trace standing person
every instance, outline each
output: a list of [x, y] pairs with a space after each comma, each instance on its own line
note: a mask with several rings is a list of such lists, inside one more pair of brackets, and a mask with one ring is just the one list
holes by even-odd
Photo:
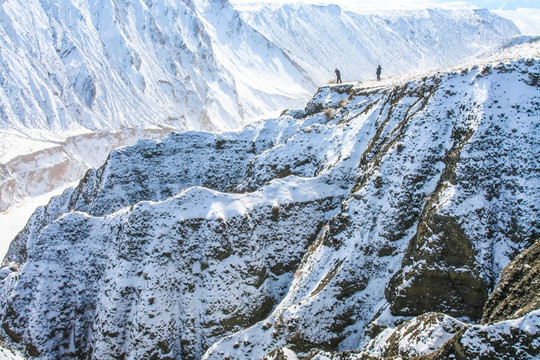
[[337, 69], [335, 69], [335, 73], [337, 78], [337, 82], [338, 84], [342, 83], [340, 71]]
[[379, 66], [378, 64], [377, 70], [376, 68], [377, 81], [381, 81], [380, 77], [382, 69], [380, 64]]

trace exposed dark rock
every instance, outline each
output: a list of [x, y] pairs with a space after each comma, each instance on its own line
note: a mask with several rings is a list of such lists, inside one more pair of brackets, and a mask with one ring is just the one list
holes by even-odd
[[[397, 315], [414, 316], [419, 315], [427, 311], [437, 311], [456, 316], [466, 316], [477, 319], [481, 317], [483, 307], [487, 298], [488, 288], [474, 268], [475, 252], [468, 238], [454, 218], [433, 214], [425, 216], [419, 225], [416, 237], [409, 245], [403, 264], [404, 268], [409, 266], [414, 269], [404, 274], [400, 272], [389, 284], [386, 294], [391, 306], [392, 312]], [[437, 242], [425, 243], [425, 239], [436, 238]], [[400, 287], [402, 283], [407, 283], [407, 287]]]
[[532, 311], [540, 308], [540, 242], [537, 242], [528, 249], [515, 258], [502, 272], [496, 288], [491, 294], [484, 307], [482, 319], [482, 323], [489, 323], [498, 322], [504, 320], [519, 318]]
[[[387, 359], [402, 356], [409, 358], [431, 360], [454, 359], [479, 359], [484, 360], [496, 358], [507, 359], [535, 359], [538, 354], [537, 339], [540, 334], [539, 287], [539, 261], [540, 247], [537, 241], [533, 246], [522, 253], [503, 269], [499, 283], [486, 303], [482, 320], [485, 325], [475, 325], [465, 324], [441, 314], [423, 314], [393, 329], [387, 329], [368, 345], [364, 350], [368, 354]], [[427, 346], [431, 341], [433, 346], [428, 350]], [[439, 338], [430, 338], [434, 333]], [[418, 349], [422, 349], [423, 353], [418, 353]], [[440, 321], [446, 317], [446, 322]], [[431, 331], [425, 331], [431, 327]]]

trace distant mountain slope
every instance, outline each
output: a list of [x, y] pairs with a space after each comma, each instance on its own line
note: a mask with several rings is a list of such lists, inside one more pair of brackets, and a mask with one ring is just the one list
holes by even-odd
[[523, 34], [528, 35], [540, 36], [540, 9], [523, 8], [519, 8], [515, 10], [501, 10], [493, 11], [497, 14], [501, 16], [509, 19], [515, 23]]
[[[73, 2], [69, 0], [56, 1], [36, 0], [28, 2], [10, 0], [2, 3], [1, 29], [2, 33], [2, 112], [1, 125], [3, 130], [18, 130], [32, 136], [31, 130], [50, 130], [63, 138], [67, 135], [88, 131], [118, 131], [128, 127], [162, 126], [189, 129], [195, 128], [222, 129], [238, 128], [246, 120], [271, 108], [272, 100], [306, 96], [302, 89], [310, 85], [280, 50], [243, 22], [227, 1], [158, 1], [154, 2], [111, 0]], [[292, 77], [297, 88], [284, 89], [271, 94], [263, 87], [257, 91], [265, 93], [264, 103], [259, 93], [254, 94], [237, 86], [245, 84], [237, 74], [248, 70], [266, 76], [277, 73], [273, 90], [284, 76]], [[278, 70], [268, 68], [266, 61], [273, 61]], [[250, 63], [240, 62], [239, 58], [251, 58]], [[258, 64], [255, 56], [265, 60]], [[217, 50], [228, 47], [229, 52]]]
[[[38, 359], [124, 358], [143, 359], [255, 359], [284, 350], [302, 358], [314, 350], [332, 352], [363, 349], [372, 339], [380, 340], [372, 352], [384, 351], [384, 333], [406, 334], [411, 329], [421, 331], [405, 348], [433, 350], [462, 329], [463, 339], [485, 343], [487, 334], [526, 326], [526, 334], [539, 334], [538, 311], [529, 313], [528, 317], [492, 325], [470, 326], [467, 322], [479, 320], [504, 266], [537, 241], [540, 231], [539, 165], [540, 49], [539, 42], [510, 49], [489, 60], [395, 83], [390, 81], [323, 86], [303, 110], [288, 110], [278, 118], [252, 124], [241, 131], [217, 134], [194, 132], [171, 135], [161, 141], [149, 140], [113, 152], [101, 168], [89, 171], [77, 188], [70, 189], [37, 211], [13, 244], [6, 259], [13, 262], [0, 271], [1, 338], [14, 348]], [[504, 284], [488, 306], [504, 302], [504, 314], [517, 307]], [[523, 284], [534, 284], [523, 273], [536, 251], [504, 274], [523, 276]], [[513, 336], [505, 346], [530, 348], [530, 337]], [[524, 311], [534, 310], [535, 303], [527, 300]]]
[[0, 209], [4, 210], [13, 202], [26, 196], [37, 195], [81, 176], [88, 167], [101, 165], [112, 148], [133, 143], [138, 139], [148, 137], [161, 137], [173, 131], [194, 129], [223, 130], [238, 128], [257, 116], [304, 101], [316, 86], [282, 51], [245, 23], [227, 1], [140, 1], [106, 0], [74, 2], [70, 0], [55, 1], [37, 0], [29, 1], [9, 0], [0, 3], [0, 30], [2, 45], [0, 61]]
[[247, 22], [273, 42], [285, 50], [288, 55], [304, 68], [317, 83], [323, 83], [333, 78], [334, 68], [340, 68], [346, 81], [367, 80], [374, 79], [376, 66], [381, 63], [385, 76], [423, 71], [455, 64], [468, 57], [492, 48], [496, 44], [519, 34], [519, 30], [512, 22], [484, 9], [439, 9], [382, 11], [373, 13], [360, 13], [341, 10], [338, 5], [322, 6], [298, 3], [294, 5], [251, 7], [240, 12]]

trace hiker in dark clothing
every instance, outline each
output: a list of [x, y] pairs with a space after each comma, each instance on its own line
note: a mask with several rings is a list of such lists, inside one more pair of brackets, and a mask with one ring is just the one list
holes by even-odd
[[337, 78], [337, 83], [339, 83], [337, 84], [342, 83], [340, 71], [337, 69], [335, 69], [335, 73]]
[[378, 64], [377, 70], [376, 68], [377, 81], [381, 81], [380, 77], [382, 69], [380, 64], [379, 66]]

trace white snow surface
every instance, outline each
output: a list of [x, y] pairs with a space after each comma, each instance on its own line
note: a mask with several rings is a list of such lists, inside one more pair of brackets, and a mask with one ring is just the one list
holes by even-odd
[[279, 46], [314, 79], [317, 84], [325, 83], [335, 78], [333, 69], [340, 68], [343, 81], [362, 81], [374, 79], [377, 65], [382, 65], [384, 76], [420, 72], [460, 63], [466, 58], [487, 50], [511, 37], [519, 34], [519, 30], [510, 21], [499, 17], [484, 9], [459, 8], [453, 9], [434, 8], [411, 10], [403, 10], [373, 11], [366, 13], [342, 9], [339, 5], [316, 5], [301, 3], [264, 6], [240, 12], [246, 21], [273, 42]]
[[382, 63], [384, 76], [427, 70], [453, 64], [487, 49], [501, 44], [519, 33], [510, 22], [486, 11], [471, 9], [440, 9], [361, 14], [342, 10], [336, 6], [283, 6], [277, 10], [237, 11], [226, 1], [150, 1], [102, 0], [93, 1], [5, 0], [0, 5], [0, 207], [4, 211], [29, 197], [35, 197], [80, 178], [88, 168], [101, 165], [112, 148], [133, 144], [140, 138], [160, 138], [173, 131], [200, 130], [226, 131], [239, 128], [269, 113], [276, 114], [287, 108], [301, 106], [319, 86], [333, 79], [333, 69], [339, 66], [346, 81], [372, 79], [376, 64]]
[[540, 36], [540, 9], [520, 8], [514, 10], [509, 10], [505, 11], [503, 10], [493, 11], [497, 14], [502, 17], [506, 18], [512, 21], [520, 30], [523, 35], [533, 35]]
[[[285, 346], [304, 355], [314, 347], [336, 351], [361, 349], [371, 340], [365, 330], [373, 321], [392, 323], [385, 291], [398, 274], [405, 274], [393, 289], [400, 292], [413, 285], [409, 274], [434, 267], [452, 274], [467, 272], [489, 286], [494, 284], [502, 268], [538, 234], [540, 181], [538, 177], [540, 109], [540, 42], [517, 46], [477, 63], [411, 77], [392, 77], [380, 81], [323, 86], [304, 109], [289, 110], [281, 116], [247, 126], [242, 131], [221, 133], [191, 132], [173, 134], [161, 140], [144, 140], [112, 152], [103, 167], [89, 171], [81, 183], [37, 210], [9, 250], [0, 288], [3, 327], [17, 347], [29, 344], [45, 358], [74, 359], [92, 349], [95, 358], [145, 358], [190, 357], [200, 359], [254, 359]], [[437, 215], [457, 223], [472, 247], [471, 267], [454, 268], [424, 260], [403, 267], [404, 255], [417, 235], [420, 220]], [[424, 333], [441, 335], [403, 345], [425, 354], [449, 334], [427, 327]], [[423, 251], [439, 252], [437, 234], [425, 238]], [[462, 303], [430, 304], [436, 309], [459, 313]], [[523, 323], [537, 333], [537, 320]]]
[[0, 359], [5, 360], [25, 360], [25, 357], [21, 354], [11, 349], [6, 348], [2, 346], [0, 346]]

